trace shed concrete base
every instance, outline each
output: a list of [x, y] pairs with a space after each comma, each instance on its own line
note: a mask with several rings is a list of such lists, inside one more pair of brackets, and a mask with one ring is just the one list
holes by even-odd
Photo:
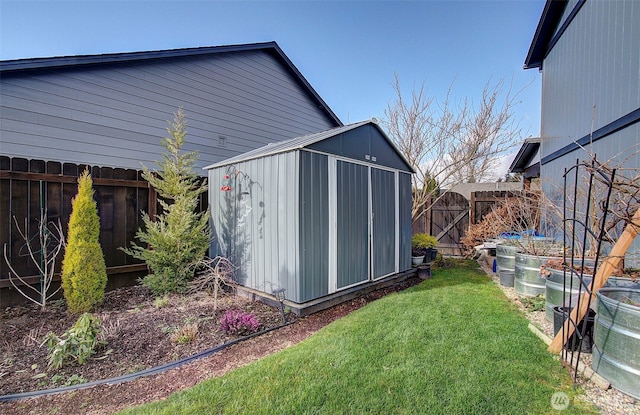
[[[417, 275], [417, 270], [416, 268], [385, 277], [374, 281], [370, 281], [317, 299], [302, 303], [297, 303], [285, 300], [284, 305], [290, 309], [293, 313], [300, 317], [306, 316], [345, 302], [376, 290], [397, 284]], [[278, 308], [280, 304], [273, 295], [261, 291], [238, 285], [236, 286], [237, 294], [253, 301], [260, 301]]]

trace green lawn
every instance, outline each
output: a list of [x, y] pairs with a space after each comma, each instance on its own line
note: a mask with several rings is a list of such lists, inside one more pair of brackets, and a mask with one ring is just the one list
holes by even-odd
[[[528, 322], [504, 296], [499, 288], [472, 261], [434, 271], [434, 277], [410, 289], [383, 298], [326, 327], [300, 344], [230, 373], [223, 377], [206, 381], [193, 388], [173, 395], [167, 400], [129, 409], [123, 413], [148, 414], [391, 414], [582, 414], [599, 412], [573, 399], [575, 395], [569, 374], [553, 356], [546, 352], [546, 345], [527, 329]], [[567, 393], [573, 402], [567, 410], [553, 411], [550, 396], [559, 391]]]

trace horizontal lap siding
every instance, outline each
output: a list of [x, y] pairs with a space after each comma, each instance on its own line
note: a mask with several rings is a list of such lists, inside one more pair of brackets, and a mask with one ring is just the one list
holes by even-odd
[[[296, 81], [273, 56], [264, 51], [251, 51], [205, 57], [177, 59], [90, 69], [57, 70], [26, 77], [6, 76], [2, 78], [2, 155], [72, 162], [140, 169], [140, 162], [153, 168], [163, 150], [159, 143], [161, 137], [166, 136], [166, 123], [179, 106], [183, 106], [187, 117], [188, 132], [186, 149], [200, 151], [199, 168], [268, 143], [329, 128], [334, 125], [301, 88]], [[219, 136], [226, 137], [226, 145], [219, 146]]]

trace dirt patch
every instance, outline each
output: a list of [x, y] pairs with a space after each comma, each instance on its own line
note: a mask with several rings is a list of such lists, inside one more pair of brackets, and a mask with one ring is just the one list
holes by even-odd
[[[265, 328], [278, 326], [282, 321], [280, 309], [232, 295], [227, 295], [219, 300], [218, 309], [214, 311], [212, 298], [205, 293], [188, 296], [170, 296], [168, 302], [160, 307], [148, 290], [143, 287], [130, 287], [108, 293], [103, 306], [96, 314], [102, 320], [103, 334], [107, 344], [84, 366], [75, 365], [56, 370], [47, 369], [47, 347], [39, 345], [48, 331], [60, 335], [74, 323], [77, 317], [67, 313], [62, 305], [53, 306], [44, 312], [32, 307], [14, 307], [3, 310], [0, 319], [0, 395], [4, 395], [61, 386], [74, 381], [88, 381], [110, 378], [156, 366], [190, 356], [234, 339], [220, 330], [220, 318], [227, 309], [241, 309], [255, 315]], [[234, 345], [210, 356], [162, 373], [115, 385], [101, 385], [82, 390], [16, 401], [0, 403], [0, 412], [19, 414], [63, 413], [68, 414], [106, 414], [129, 406], [164, 398], [176, 391], [192, 386], [205, 379], [222, 375], [231, 370], [298, 343], [324, 326], [362, 306], [391, 292], [402, 290], [421, 281], [417, 278], [411, 278], [395, 286], [382, 289], [304, 318], [288, 314], [289, 325]], [[192, 343], [179, 344], [171, 339], [171, 334], [183, 325], [198, 322], [198, 334]]]

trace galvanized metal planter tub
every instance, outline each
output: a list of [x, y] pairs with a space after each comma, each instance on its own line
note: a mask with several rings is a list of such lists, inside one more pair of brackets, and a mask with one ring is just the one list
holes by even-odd
[[595, 322], [592, 368], [600, 375], [607, 379], [613, 387], [635, 398], [640, 400], [640, 289], [618, 288], [602, 288], [597, 292], [598, 304], [598, 311]]
[[[545, 316], [548, 321], [553, 322], [554, 318], [554, 313], [553, 308], [557, 306], [565, 306], [571, 308], [575, 307], [577, 303], [577, 298], [580, 293], [584, 292], [591, 282], [592, 275], [583, 274], [583, 286], [580, 290], [580, 279], [578, 274], [574, 273], [571, 276], [571, 271], [567, 269], [567, 280], [565, 284], [564, 279], [564, 270], [560, 269], [546, 268], [550, 275], [546, 277], [545, 288], [545, 296], [546, 300], [545, 311]], [[586, 259], [583, 264], [580, 259], [575, 259], [574, 263], [593, 268], [595, 261], [594, 259]], [[563, 304], [563, 296], [564, 294], [565, 304]]]
[[[585, 292], [591, 283], [592, 275], [583, 275], [583, 287], [579, 292], [579, 277], [575, 274], [571, 283], [568, 279], [565, 286], [563, 283], [563, 270], [546, 269], [551, 273], [547, 278], [545, 286], [545, 296], [546, 300], [545, 309], [545, 316], [548, 321], [552, 322], [554, 317], [553, 308], [562, 305], [563, 295], [564, 290], [565, 306], [572, 308], [577, 305], [578, 295]], [[627, 278], [614, 277], [610, 277], [605, 284], [605, 287], [640, 288], [640, 282], [635, 282]], [[593, 300], [591, 307], [596, 310], [597, 300]]]
[[516, 253], [515, 258], [515, 272], [514, 287], [517, 294], [528, 296], [545, 295], [546, 278], [540, 276], [540, 266], [545, 264], [550, 260], [559, 260], [559, 257], [549, 256], [539, 256], [522, 253]]
[[504, 286], [513, 287], [514, 283], [515, 265], [515, 255], [518, 249], [516, 246], [504, 244], [498, 244], [496, 247], [496, 258], [497, 272], [499, 276], [501, 284]]
[[515, 255], [518, 249], [516, 246], [501, 243], [496, 246], [496, 260], [498, 269], [498, 273], [501, 270], [508, 270], [515, 271]]

